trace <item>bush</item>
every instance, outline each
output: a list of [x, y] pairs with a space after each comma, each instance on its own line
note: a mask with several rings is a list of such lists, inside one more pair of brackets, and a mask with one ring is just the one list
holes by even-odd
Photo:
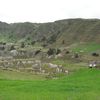
[[98, 57], [99, 55], [99, 54], [94, 52], [93, 54], [92, 52], [92, 56]]
[[21, 48], [24, 48], [25, 46], [26, 45], [22, 42], [21, 44]]
[[10, 48], [10, 52], [12, 50], [15, 50], [15, 48], [13, 44]]
[[47, 52], [48, 56], [55, 54], [56, 50], [53, 48], [49, 48], [49, 50]]
[[34, 45], [36, 41], [33, 41], [32, 40], [31, 45]]
[[60, 52], [61, 54], [61, 50], [59, 49], [57, 49], [56, 52], [57, 56]]
[[41, 48], [39, 51], [38, 49], [35, 53], [35, 55], [39, 54], [41, 52]]
[[47, 44], [43, 44], [42, 47], [44, 47], [44, 48], [48, 46]]

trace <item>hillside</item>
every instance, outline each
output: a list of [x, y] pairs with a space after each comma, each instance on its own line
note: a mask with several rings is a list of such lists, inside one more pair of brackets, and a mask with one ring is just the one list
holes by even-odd
[[98, 19], [64, 19], [66, 20], [61, 20], [49, 23], [31, 23], [27, 22], [23, 23], [15, 23], [9, 24], [4, 22], [0, 22], [0, 41], [14, 42], [18, 42], [19, 40], [25, 42], [29, 42], [29, 43], [33, 41], [44, 44], [63, 45], [67, 45], [75, 43], [84, 42], [91, 42], [100, 43], [100, 20]]
[[4, 22], [0, 22], [0, 100], [100, 100], [100, 20], [98, 19], [64, 19], [66, 20], [61, 20], [53, 22], [45, 23], [32, 23], [28, 22], [22, 23], [13, 23], [9, 24]]

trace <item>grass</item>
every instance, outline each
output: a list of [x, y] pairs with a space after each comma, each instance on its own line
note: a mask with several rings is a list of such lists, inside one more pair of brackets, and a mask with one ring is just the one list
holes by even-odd
[[[100, 70], [94, 69], [80, 69], [80, 70], [75, 72], [75, 73], [65, 76], [57, 80], [43, 80], [45, 79], [40, 80], [39, 78], [35, 79], [31, 80], [33, 79], [28, 78], [23, 74], [21, 74], [19, 73], [22, 78], [22, 79], [18, 80], [18, 78], [16, 81], [16, 76], [14, 72], [12, 75], [9, 73], [7, 73], [9, 77], [10, 74], [10, 77], [5, 78], [1, 77], [3, 76], [0, 71], [0, 100], [100, 100]], [[12, 77], [14, 78], [15, 76], [15, 80], [12, 79]], [[24, 80], [23, 81], [23, 76], [24, 78]], [[4, 75], [6, 73], [5, 71]], [[31, 74], [30, 77], [32, 77]], [[26, 80], [25, 78], [26, 77]]]
[[94, 43], [88, 43], [86, 44], [77, 44], [79, 45], [75, 44], [77, 45], [71, 47], [72, 51], [77, 52], [78, 52], [82, 51], [86, 53], [91, 52], [93, 52], [94, 50], [94, 52], [98, 50], [100, 50], [100, 44]]
[[31, 73], [26, 72], [28, 73], [24, 72], [20, 72], [12, 71], [3, 70], [0, 70], [0, 79], [3, 80], [1, 79], [6, 80], [42, 80], [46, 78], [42, 75], [41, 76], [39, 75], [35, 75]]
[[87, 67], [86, 63], [81, 62], [77, 63], [76, 64], [74, 60], [72, 63], [72, 61], [64, 59], [53, 59], [52, 63], [59, 65], [61, 65], [67, 69], [67, 70], [72, 71], [76, 71], [82, 69], [84, 69], [84, 67], [87, 68]]

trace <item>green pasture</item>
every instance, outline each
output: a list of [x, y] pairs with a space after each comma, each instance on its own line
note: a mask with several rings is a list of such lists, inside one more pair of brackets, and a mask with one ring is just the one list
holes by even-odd
[[42, 76], [37, 75], [37, 76], [30, 74], [21, 73], [16, 72], [4, 71], [4, 73], [1, 69], [0, 74], [0, 100], [100, 100], [100, 70], [94, 69], [81, 69], [71, 74], [67, 75], [64, 76], [59, 79], [52, 79], [50, 80], [46, 79]]

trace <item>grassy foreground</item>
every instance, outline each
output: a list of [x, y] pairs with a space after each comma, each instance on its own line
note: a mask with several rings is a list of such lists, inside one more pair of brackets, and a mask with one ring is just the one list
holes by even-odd
[[[9, 72], [4, 71], [4, 75], [2, 71], [0, 71], [0, 100], [100, 100], [100, 70], [94, 69], [82, 69], [78, 71], [69, 75], [65, 76], [60, 79], [54, 80], [47, 80], [43, 78], [37, 76], [37, 77], [33, 75], [21, 74], [19, 73], [17, 77], [16, 72], [11, 73]], [[15, 76], [15, 80], [14, 78]], [[25, 78], [26, 76], [26, 80]], [[19, 77], [19, 81], [18, 79]]]

